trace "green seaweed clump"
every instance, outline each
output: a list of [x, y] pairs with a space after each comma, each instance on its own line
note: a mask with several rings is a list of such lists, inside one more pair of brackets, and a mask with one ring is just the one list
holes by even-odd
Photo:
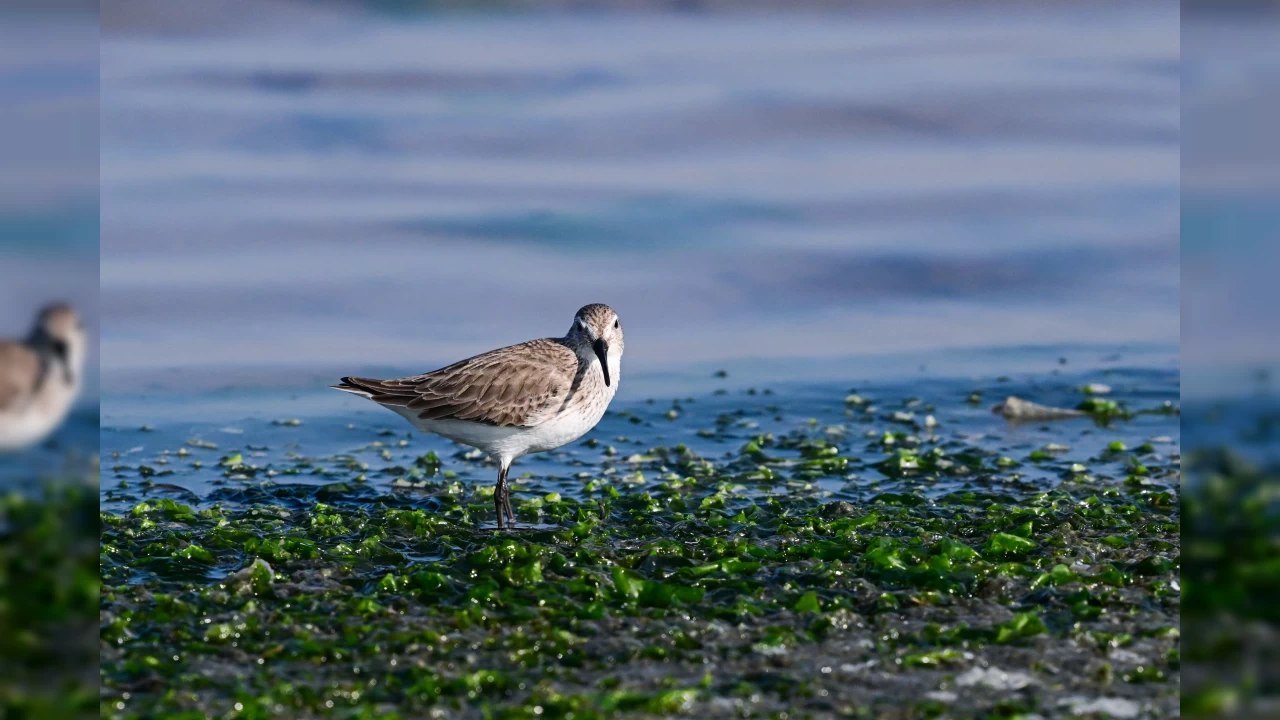
[[82, 485], [51, 484], [35, 495], [12, 494], [0, 498], [0, 718], [72, 718], [98, 716], [96, 622], [99, 599], [97, 532], [98, 500], [94, 489]]
[[1274, 641], [1280, 626], [1280, 526], [1280, 472], [1275, 468], [1259, 469], [1225, 448], [1197, 452], [1188, 461], [1188, 470], [1196, 482], [1183, 497], [1185, 550], [1182, 580], [1187, 678], [1182, 708], [1189, 717], [1214, 717], [1238, 713], [1249, 715], [1263, 697], [1273, 702], [1276, 688], [1259, 682], [1274, 666]]

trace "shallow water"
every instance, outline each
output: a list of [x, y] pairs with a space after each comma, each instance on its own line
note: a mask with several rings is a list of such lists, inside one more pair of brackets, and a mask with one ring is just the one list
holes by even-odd
[[104, 35], [102, 52], [103, 366], [114, 386], [126, 371], [345, 363], [348, 372], [378, 364], [426, 369], [500, 345], [563, 332], [577, 307], [598, 300], [617, 307], [627, 328], [630, 367], [642, 372], [687, 371], [690, 364], [757, 358], [787, 360], [1058, 343], [1178, 342], [1178, 6], [1171, 2], [1117, 8], [943, 9], [934, 14], [549, 16], [463, 15], [300, 17], [284, 26], [242, 27], [174, 37], [142, 31]]
[[[644, 426], [647, 443], [693, 435], [736, 397], [708, 397], [711, 372], [727, 368], [730, 388], [769, 387], [786, 419], [814, 415], [835, 422], [843, 385], [876, 381], [905, 398], [922, 379], [952, 394], [970, 390], [942, 379], [1050, 371], [1061, 354], [1075, 373], [1098, 367], [1176, 369], [1178, 318], [1177, 5], [1157, 4], [1102, 10], [943, 10], [929, 18], [882, 11], [842, 15], [380, 15], [348, 11], [253, 28], [224, 23], [197, 35], [168, 36], [142, 27], [106, 33], [102, 51], [104, 373], [114, 392], [102, 404], [109, 451], [173, 449], [197, 434], [223, 447], [237, 443], [231, 427], [278, 443], [296, 436], [314, 458], [354, 450], [379, 423], [396, 431], [394, 417], [322, 389], [337, 376], [413, 374], [500, 345], [561, 333], [574, 308], [593, 300], [617, 307], [627, 330], [626, 378], [613, 408], [646, 418], [679, 396], [700, 398], [678, 421]], [[637, 428], [613, 415], [598, 432], [603, 439]], [[566, 461], [546, 458], [524, 464], [563, 473]], [[271, 428], [270, 419], [303, 418], [302, 428]]]
[[[848, 467], [813, 480], [827, 500], [865, 500], [881, 492], [920, 491], [933, 498], [968, 487], [970, 477], [932, 478], [924, 485], [910, 479], [887, 477], [875, 467], [903, 445], [883, 443], [883, 432], [903, 431], [928, 447], [971, 448], [1022, 461], [1033, 451], [1053, 442], [1071, 449], [1047, 463], [1027, 463], [1019, 472], [1027, 482], [1056, 487], [1064, 467], [1098, 457], [1116, 440], [1134, 448], [1158, 437], [1161, 453], [1178, 453], [1180, 434], [1177, 415], [1142, 415], [1101, 429], [1087, 419], [1016, 426], [991, 413], [990, 407], [1011, 394], [1058, 407], [1075, 407], [1084, 397], [1078, 388], [1093, 381], [1111, 385], [1110, 397], [1134, 411], [1179, 404], [1177, 366], [1167, 360], [1158, 367], [1099, 366], [1087, 371], [1067, 369], [996, 377], [960, 378], [924, 374], [862, 382], [784, 380], [748, 385], [735, 376], [684, 378], [699, 390], [614, 402], [602, 422], [579, 441], [557, 450], [520, 459], [513, 467], [521, 488], [537, 496], [552, 492], [581, 499], [590, 478], [622, 480], [653, 461], [652, 448], [683, 445], [704, 458], [735, 457], [746, 443], [762, 435], [825, 437], [850, 461]], [[109, 396], [103, 417], [103, 506], [121, 510], [154, 493], [168, 494], [189, 504], [249, 502], [242, 490], [277, 484], [323, 485], [360, 478], [379, 492], [407, 490], [396, 486], [424, 479], [414, 462], [431, 451], [443, 460], [439, 470], [470, 486], [491, 486], [496, 472], [478, 451], [418, 432], [399, 417], [363, 399], [338, 393], [318, 384], [278, 388], [233, 386], [190, 393], [170, 388], [139, 394]], [[800, 461], [800, 450], [794, 448], [768, 452], [773, 459]], [[670, 389], [676, 384], [669, 376], [649, 380], [649, 386]], [[223, 460], [236, 454], [249, 470], [231, 470]], [[845, 402], [854, 391], [871, 403], [865, 407]], [[803, 469], [793, 463], [778, 466], [783, 477]], [[928, 415], [937, 419], [937, 428], [924, 426]], [[1058, 363], [1041, 354], [1042, 366]], [[894, 412], [909, 412], [911, 417], [891, 418]], [[157, 482], [155, 490], [137, 483]]]

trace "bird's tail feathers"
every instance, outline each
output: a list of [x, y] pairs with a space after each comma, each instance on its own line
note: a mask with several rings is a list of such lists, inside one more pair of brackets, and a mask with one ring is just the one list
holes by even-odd
[[346, 392], [368, 398], [372, 398], [373, 392], [359, 383], [358, 379], [351, 377], [342, 377], [339, 384], [329, 386], [330, 388]]
[[385, 381], [364, 378], [344, 377], [339, 384], [329, 387], [363, 397], [385, 406], [406, 406], [417, 396], [413, 393], [401, 389], [398, 393], [396, 388], [388, 388]]

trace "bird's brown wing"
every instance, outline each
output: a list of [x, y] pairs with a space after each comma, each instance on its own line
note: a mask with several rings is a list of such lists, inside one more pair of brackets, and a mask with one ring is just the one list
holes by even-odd
[[488, 352], [423, 375], [392, 380], [346, 377], [338, 389], [358, 389], [368, 392], [371, 399], [385, 405], [402, 406], [416, 411], [420, 419], [459, 419], [501, 426], [527, 427], [537, 424], [547, 413], [562, 405], [572, 390], [578, 373], [578, 358], [572, 350], [554, 339], [540, 339]]
[[11, 411], [23, 406], [29, 401], [38, 383], [42, 369], [42, 364], [38, 354], [25, 345], [14, 342], [0, 342], [0, 412]]

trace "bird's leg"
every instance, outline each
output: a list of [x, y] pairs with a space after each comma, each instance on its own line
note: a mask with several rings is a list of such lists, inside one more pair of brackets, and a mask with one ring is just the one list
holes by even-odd
[[[509, 521], [509, 525], [511, 528], [515, 528], [516, 518], [514, 512], [512, 509], [510, 498], [511, 494], [510, 483], [506, 482], [504, 490], [504, 497], [503, 499]], [[505, 477], [505, 471], [504, 472], [504, 479]]]
[[504, 494], [506, 486], [507, 467], [500, 467], [497, 484], [494, 492], [495, 508], [497, 516], [497, 529], [501, 530], [504, 525]]

